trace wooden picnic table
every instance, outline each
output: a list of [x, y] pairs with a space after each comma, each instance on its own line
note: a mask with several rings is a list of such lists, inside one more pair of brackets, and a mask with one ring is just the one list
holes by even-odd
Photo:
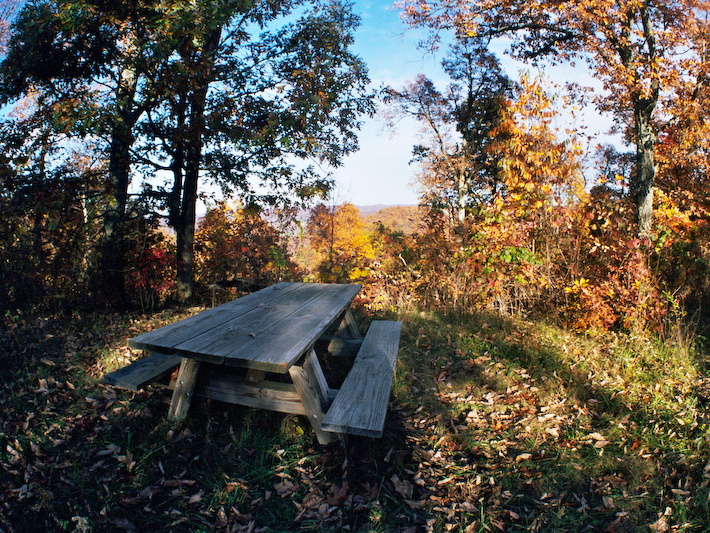
[[[174, 420], [186, 418], [193, 394], [228, 402], [307, 416], [320, 443], [330, 442], [336, 433], [352, 433], [380, 437], [392, 382], [401, 326], [399, 322], [379, 321], [373, 323], [365, 339], [361, 337], [349, 307], [361, 286], [352, 284], [324, 284], [282, 282], [129, 340], [129, 346], [151, 352], [151, 356], [105, 376], [106, 382], [136, 390], [179, 364], [176, 378], [170, 383], [173, 391], [168, 417]], [[333, 346], [347, 342], [361, 345], [352, 370], [338, 391], [329, 387], [314, 348], [316, 342], [338, 321], [338, 327]]]

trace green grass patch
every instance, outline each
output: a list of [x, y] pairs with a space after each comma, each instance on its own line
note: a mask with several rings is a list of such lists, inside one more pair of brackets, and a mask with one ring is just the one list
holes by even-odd
[[617, 334], [577, 335], [552, 326], [484, 313], [455, 317], [415, 311], [399, 317], [404, 324], [396, 378], [383, 439], [350, 438], [345, 446], [319, 447], [305, 419], [195, 399], [187, 420], [177, 426], [165, 421], [169, 392], [158, 389], [135, 393], [102, 385], [101, 376], [140, 355], [126, 348], [126, 340], [143, 331], [181, 318], [188, 312], [166, 311], [153, 315], [118, 315], [46, 319], [17, 317], [4, 323], [0, 337], [5, 347], [0, 372], [0, 529], [10, 531], [290, 531], [598, 531], [643, 531], [653, 524], [676, 531], [704, 531], [710, 520], [708, 414], [710, 399], [706, 357], [685, 337], [683, 342]]

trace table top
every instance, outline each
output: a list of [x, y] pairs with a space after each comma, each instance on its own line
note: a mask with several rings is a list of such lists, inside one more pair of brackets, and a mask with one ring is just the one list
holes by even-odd
[[281, 282], [230, 302], [128, 340], [129, 347], [168, 354], [175, 354], [212, 363], [240, 366], [277, 373], [286, 373], [345, 310], [360, 289], [360, 285], [350, 284], [325, 284]]

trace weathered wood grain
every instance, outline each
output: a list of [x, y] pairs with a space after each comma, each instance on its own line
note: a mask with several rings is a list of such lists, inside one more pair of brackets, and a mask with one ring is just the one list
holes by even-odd
[[159, 378], [179, 365], [182, 357], [174, 355], [159, 353], [154, 353], [146, 357], [138, 360], [120, 369], [105, 375], [103, 379], [107, 383], [116, 386], [136, 391]]
[[393, 321], [372, 321], [352, 368], [327, 412], [320, 428], [330, 432], [345, 433], [373, 437], [381, 437], [394, 374], [401, 330], [401, 323]]
[[176, 387], [173, 393], [170, 407], [168, 411], [168, 419], [174, 421], [182, 421], [187, 415], [196, 383], [200, 365], [200, 361], [193, 359], [182, 358], [178, 373]]
[[130, 340], [129, 345], [140, 348], [146, 348], [209, 362], [240, 366], [278, 373], [286, 373], [289, 367], [302, 357], [330, 325], [343, 313], [359, 290], [360, 285], [293, 283], [284, 282], [157, 330], [142, 335]]
[[322, 430], [321, 426], [328, 401], [329, 390], [316, 356], [315, 352], [311, 351], [306, 358], [302, 366], [294, 365], [289, 368], [289, 374], [298, 393], [309, 421], [320, 444], [328, 444], [337, 437]]
[[201, 334], [214, 329], [219, 329], [226, 323], [236, 319], [248, 312], [265, 305], [274, 300], [282, 297], [289, 292], [298, 289], [298, 284], [292, 284], [283, 282], [254, 293], [242, 297], [174, 323], [140, 335], [128, 341], [129, 346], [134, 348], [167, 353], [172, 353], [175, 346], [194, 337], [196, 332]]
[[307, 415], [294, 384], [289, 383], [282, 383], [265, 380], [256, 385], [247, 382], [236, 376], [214, 372], [209, 372], [200, 378], [198, 387], [195, 391], [195, 395], [229, 403], [299, 415]]
[[[261, 335], [258, 335], [238, 353], [232, 353], [225, 359], [228, 364], [232, 364], [230, 360], [243, 357], [248, 352], [249, 367], [253, 366], [274, 372], [284, 372], [304, 354], [348, 306], [361, 287], [357, 285], [341, 285], [336, 289], [328, 289], [286, 319], [273, 325]], [[332, 284], [325, 287], [334, 287]]]

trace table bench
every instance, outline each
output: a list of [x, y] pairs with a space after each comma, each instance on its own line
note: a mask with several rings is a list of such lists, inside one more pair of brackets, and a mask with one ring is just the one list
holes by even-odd
[[[130, 346], [152, 352], [149, 356], [105, 376], [104, 380], [111, 385], [136, 390], [159, 380], [173, 392], [168, 418], [177, 421], [187, 416], [191, 398], [196, 395], [231, 403], [307, 416], [320, 443], [325, 444], [344, 433], [374, 437], [381, 437], [394, 374], [402, 323], [391, 321], [372, 321], [364, 340], [360, 335], [349, 306], [360, 287], [356, 285], [289, 283], [283, 282], [129, 340]], [[352, 367], [339, 390], [330, 388], [313, 347], [336, 322], [338, 331], [328, 341], [329, 353], [342, 355], [357, 352]]]
[[138, 391], [169, 373], [172, 373], [181, 363], [182, 357], [177, 355], [164, 354], [156, 352], [143, 358], [133, 362], [127, 366], [105, 375], [103, 380], [108, 384], [134, 391]]
[[370, 326], [354, 361], [352, 369], [348, 374], [328, 410], [321, 426], [324, 430], [339, 433], [346, 433], [371, 437], [381, 437], [394, 375], [402, 323], [393, 321], [373, 321]]

